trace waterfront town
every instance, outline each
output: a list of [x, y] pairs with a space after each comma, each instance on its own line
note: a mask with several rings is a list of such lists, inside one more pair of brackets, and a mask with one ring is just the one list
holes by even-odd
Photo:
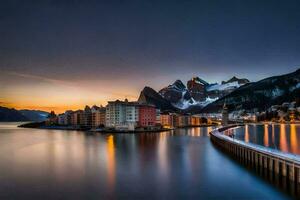
[[78, 110], [74, 111], [68, 110], [61, 114], [56, 115], [53, 111], [50, 113], [46, 121], [46, 126], [50, 126], [55, 127], [59, 126], [71, 129], [82, 129], [103, 130], [104, 128], [107, 130], [126, 131], [143, 130], [141, 131], [150, 130], [161, 130], [172, 129], [178, 127], [188, 127], [213, 124], [213, 122], [202, 116], [198, 115], [186, 115], [170, 112], [162, 112], [153, 105], [136, 101], [137, 102], [130, 102], [126, 99], [123, 101], [117, 100], [108, 102], [107, 107], [93, 105], [93, 107], [85, 106], [84, 110]]
[[106, 106], [97, 106], [95, 105], [91, 107], [87, 106], [82, 110], [75, 110], [77, 111], [68, 110], [63, 113], [56, 115], [54, 111], [50, 113], [45, 123], [47, 127], [66, 129], [79, 129], [104, 131], [151, 131], [166, 130], [181, 127], [191, 127], [207, 125], [226, 125], [230, 122], [240, 123], [247, 122], [272, 122], [285, 123], [283, 122], [295, 123], [299, 122], [299, 108], [295, 108], [295, 103], [284, 103], [279, 106], [273, 106], [269, 109], [263, 112], [253, 112], [237, 111], [229, 113], [225, 103], [221, 113], [206, 113], [191, 115], [193, 114], [184, 114], [162, 111], [153, 105], [148, 103], [136, 101], [131, 102], [126, 99], [123, 101], [118, 100], [114, 101], [109, 101]]

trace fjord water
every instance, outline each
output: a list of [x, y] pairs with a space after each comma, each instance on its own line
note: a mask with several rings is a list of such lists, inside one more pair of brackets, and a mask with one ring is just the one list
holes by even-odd
[[2, 124], [0, 126], [0, 199], [9, 199], [111, 199], [117, 198], [132, 199], [177, 199], [181, 198], [198, 199], [281, 199], [290, 198], [287, 194], [276, 188], [235, 161], [218, 149], [210, 142], [209, 133], [213, 128], [202, 128], [180, 129], [171, 132], [134, 134], [107, 134], [91, 133], [75, 131], [28, 129], [16, 128], [16, 123]]
[[296, 154], [300, 155], [300, 124], [265, 124], [257, 125], [255, 124], [245, 125], [245, 126], [234, 129], [231, 131], [235, 134], [235, 138], [247, 142], [256, 144], [275, 149], [288, 153]]

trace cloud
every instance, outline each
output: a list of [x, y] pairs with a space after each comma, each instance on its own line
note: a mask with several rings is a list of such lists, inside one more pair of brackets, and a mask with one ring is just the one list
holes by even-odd
[[70, 85], [68, 86], [74, 85], [74, 83], [62, 80], [54, 79], [41, 76], [34, 75], [30, 74], [20, 73], [9, 71], [5, 72], [10, 75], [26, 78], [32, 79], [39, 80], [51, 83], [57, 84]]
[[[96, 92], [95, 91], [86, 86], [83, 86], [79, 84], [80, 80], [78, 80], [78, 82], [67, 81], [63, 80], [55, 79], [42, 76], [35, 75], [23, 73], [21, 73], [10, 71], [6, 71], [5, 73], [9, 75], [36, 80], [46, 82], [57, 85], [62, 86], [70, 87], [87, 91], [91, 90], [92, 92]], [[124, 93], [117, 92], [107, 91], [109, 88], [104, 89], [104, 88], [99, 89], [102, 90], [99, 92], [103, 93], [120, 98], [120, 97], [133, 98], [137, 98], [137, 96], [132, 94]]]

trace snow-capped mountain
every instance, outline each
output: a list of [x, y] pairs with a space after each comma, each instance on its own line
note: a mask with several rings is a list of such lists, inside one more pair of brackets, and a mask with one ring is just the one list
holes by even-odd
[[160, 90], [159, 93], [163, 98], [167, 100], [175, 107], [181, 109], [185, 109], [192, 105], [196, 104], [195, 100], [191, 97], [190, 93], [186, 87], [182, 82], [181, 80], [176, 80], [174, 83]]
[[276, 105], [280, 105], [286, 102], [296, 102], [300, 103], [300, 68], [298, 70], [292, 73], [287, 74], [279, 76], [270, 77], [257, 82], [249, 83], [243, 85], [235, 90], [229, 94], [208, 105], [202, 109], [202, 112], [216, 112], [220, 110], [225, 102], [230, 111], [243, 109], [244, 110], [254, 110], [262, 111], [272, 106]]
[[[189, 107], [194, 106], [203, 107], [217, 99], [215, 99], [208, 97], [206, 97], [200, 100], [195, 100], [191, 94], [191, 90], [190, 90], [183, 84], [181, 80], [176, 80], [174, 83], [160, 90], [159, 93], [163, 98], [167, 100], [175, 107], [182, 110], [188, 109]], [[199, 79], [196, 80], [198, 84], [200, 83]], [[205, 82], [200, 82], [203, 83]]]
[[212, 84], [207, 87], [206, 90], [209, 91], [220, 90], [218, 91], [230, 90], [235, 89], [241, 86], [238, 82], [229, 82], [231, 83], [219, 84]]
[[229, 94], [238, 88], [250, 82], [248, 79], [240, 79], [234, 76], [235, 77], [233, 77], [227, 81], [222, 81], [221, 85], [217, 83], [208, 85], [206, 88], [207, 96], [211, 98], [220, 98], [224, 96]]
[[[181, 80], [177, 80], [172, 84], [165, 87], [158, 92], [158, 94], [154, 94], [155, 91], [151, 88], [145, 87], [140, 96], [139, 101], [145, 101], [145, 99], [151, 99], [150, 101], [156, 105], [161, 105], [158, 102], [163, 102], [163, 107], [166, 107], [166, 102], [169, 102], [168, 108], [173, 107], [173, 110], [177, 110], [182, 111], [191, 110], [191, 108], [198, 110], [217, 100], [219, 98], [239, 87], [244, 84], [239, 82], [240, 79], [234, 78], [227, 81], [223, 81], [222, 84], [210, 84], [202, 79], [198, 77], [194, 77], [187, 82], [187, 88]], [[164, 103], [162, 99], [165, 101]]]

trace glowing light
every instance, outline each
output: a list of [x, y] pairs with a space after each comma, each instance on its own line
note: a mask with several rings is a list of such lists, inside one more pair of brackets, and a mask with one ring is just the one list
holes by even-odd
[[107, 163], [108, 177], [108, 181], [110, 190], [113, 190], [115, 185], [115, 150], [113, 138], [115, 136], [111, 135], [107, 137]]
[[291, 150], [292, 153], [300, 153], [298, 152], [298, 148], [297, 137], [296, 126], [295, 124], [291, 124], [290, 126], [290, 130]]
[[280, 124], [280, 145], [279, 143], [280, 149], [281, 151], [288, 152], [288, 148], [286, 134], [285, 124]]
[[249, 140], [249, 132], [248, 127], [249, 129], [248, 125], [245, 125], [245, 137], [244, 135], [245, 142], [247, 142], [248, 144]]
[[268, 124], [264, 124], [264, 146], [268, 147], [269, 145], [269, 137]]

